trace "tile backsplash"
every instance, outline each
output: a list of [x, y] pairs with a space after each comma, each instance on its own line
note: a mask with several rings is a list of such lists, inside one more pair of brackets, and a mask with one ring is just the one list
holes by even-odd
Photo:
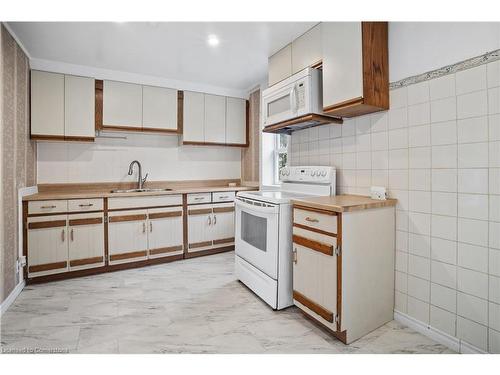
[[395, 309], [445, 333], [456, 337], [485, 351], [500, 353], [500, 60], [390, 91], [390, 111], [346, 120], [343, 125], [327, 125], [292, 133], [289, 160], [292, 165], [329, 165], [337, 167], [337, 192], [368, 195], [371, 185], [386, 186], [390, 196], [399, 199], [396, 212]]

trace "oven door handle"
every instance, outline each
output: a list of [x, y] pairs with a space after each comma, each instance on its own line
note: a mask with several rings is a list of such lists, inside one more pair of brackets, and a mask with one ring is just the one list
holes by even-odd
[[235, 201], [236, 206], [246, 211], [250, 211], [258, 213], [267, 214], [278, 214], [279, 210], [279, 206], [267, 206], [269, 207], [264, 206], [254, 205], [246, 202], [240, 198], [237, 197]]

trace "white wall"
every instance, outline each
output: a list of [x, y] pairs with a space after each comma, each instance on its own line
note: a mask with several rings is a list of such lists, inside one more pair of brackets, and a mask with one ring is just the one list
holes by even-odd
[[127, 175], [129, 163], [135, 159], [139, 160], [143, 167], [143, 174], [149, 173], [148, 180], [183, 180], [241, 178], [241, 153], [239, 148], [222, 147], [178, 146], [178, 136], [165, 135], [131, 134], [115, 134], [120, 136], [125, 135], [127, 139], [112, 139], [96, 138], [95, 143], [75, 143], [39, 142], [38, 147], [38, 183], [114, 182], [119, 181], [137, 181], [136, 173], [132, 176]]
[[474, 22], [389, 22], [389, 74], [390, 82], [394, 82], [407, 77], [419, 74], [467, 59], [500, 48], [500, 23]]

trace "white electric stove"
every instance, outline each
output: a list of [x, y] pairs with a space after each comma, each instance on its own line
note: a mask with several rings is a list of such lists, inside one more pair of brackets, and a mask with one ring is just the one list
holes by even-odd
[[292, 290], [292, 211], [291, 200], [310, 196], [335, 195], [336, 172], [334, 167], [314, 166], [292, 167], [283, 168], [280, 173], [282, 183], [278, 190], [267, 190], [243, 192], [238, 193], [236, 199], [235, 238], [235, 269], [237, 278], [254, 292], [274, 309], [282, 309], [293, 305]]

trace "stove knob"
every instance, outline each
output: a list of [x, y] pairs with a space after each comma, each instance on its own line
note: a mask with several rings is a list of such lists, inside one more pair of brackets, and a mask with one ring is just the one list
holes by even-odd
[[327, 171], [322, 171], [321, 174], [321, 176], [325, 177], [327, 173], [325, 172]]
[[311, 174], [312, 178], [313, 177], [316, 175], [316, 171], [312, 171]]

